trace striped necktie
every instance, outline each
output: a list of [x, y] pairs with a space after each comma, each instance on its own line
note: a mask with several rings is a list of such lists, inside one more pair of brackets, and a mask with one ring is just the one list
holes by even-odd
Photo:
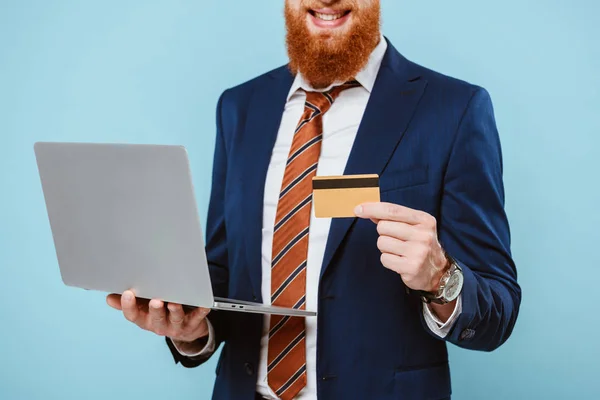
[[[322, 118], [342, 91], [348, 88], [359, 86], [358, 82], [352, 81], [325, 92], [307, 92], [304, 112], [296, 128], [288, 157], [277, 207], [273, 238], [271, 270], [271, 305], [305, 310], [306, 294], [306, 273], [309, 229], [312, 201], [312, 179], [316, 174], [322, 139]], [[276, 316], [272, 314], [270, 322], [267, 377], [270, 388], [283, 400], [293, 399], [306, 384], [306, 373], [305, 322], [303, 317]]]

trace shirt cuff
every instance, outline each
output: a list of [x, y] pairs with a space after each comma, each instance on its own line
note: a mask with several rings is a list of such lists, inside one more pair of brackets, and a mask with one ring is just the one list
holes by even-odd
[[186, 351], [182, 349], [170, 338], [169, 339], [172, 343], [175, 348], [182, 356], [191, 357], [207, 357], [211, 355], [215, 350], [215, 346], [214, 329], [212, 325], [208, 319], [206, 319], [208, 326], [208, 341], [202, 349], [195, 351], [190, 351], [189, 349]]
[[428, 305], [424, 303], [423, 309], [423, 313], [425, 321], [428, 327], [433, 333], [441, 338], [445, 338], [460, 315], [462, 311], [462, 293], [458, 298], [453, 312], [449, 319], [444, 323], [433, 313]]

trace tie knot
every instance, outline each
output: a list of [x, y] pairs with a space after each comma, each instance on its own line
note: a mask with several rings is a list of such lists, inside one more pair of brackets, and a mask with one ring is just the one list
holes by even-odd
[[344, 83], [329, 90], [327, 93], [328, 94], [333, 97], [334, 101], [341, 92], [347, 89], [360, 86], [359, 82], [355, 80], [351, 80]]
[[313, 107], [317, 108], [321, 113], [325, 113], [330, 107], [337, 98], [341, 92], [347, 89], [360, 86], [359, 82], [355, 80], [345, 82], [344, 84], [334, 87], [326, 92], [307, 91], [306, 106], [310, 108]]

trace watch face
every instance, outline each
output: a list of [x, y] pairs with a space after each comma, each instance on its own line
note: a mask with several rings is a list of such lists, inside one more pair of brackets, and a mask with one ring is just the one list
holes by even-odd
[[444, 295], [445, 299], [449, 302], [455, 300], [459, 295], [463, 285], [463, 277], [462, 273], [458, 272], [451, 275], [444, 289]]

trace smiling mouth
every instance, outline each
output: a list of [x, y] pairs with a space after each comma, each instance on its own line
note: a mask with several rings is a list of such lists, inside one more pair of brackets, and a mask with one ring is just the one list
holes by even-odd
[[340, 19], [344, 17], [350, 13], [350, 10], [339, 12], [334, 14], [326, 13], [320, 13], [313, 10], [309, 10], [309, 13], [316, 18], [321, 20], [324, 21], [334, 21]]

